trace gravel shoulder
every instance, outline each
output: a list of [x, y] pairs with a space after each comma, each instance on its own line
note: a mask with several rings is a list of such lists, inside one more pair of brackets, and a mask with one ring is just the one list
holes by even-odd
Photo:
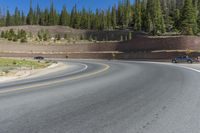
[[26, 70], [17, 70], [17, 72], [13, 74], [9, 74], [5, 76], [0, 76], [0, 83], [4, 83], [12, 81], [21, 80], [29, 78], [33, 78], [45, 75], [51, 73], [59, 71], [65, 69], [66, 69], [69, 67], [65, 64], [60, 62], [58, 63], [54, 63], [47, 67], [43, 69], [36, 69], [30, 70], [32, 69]]

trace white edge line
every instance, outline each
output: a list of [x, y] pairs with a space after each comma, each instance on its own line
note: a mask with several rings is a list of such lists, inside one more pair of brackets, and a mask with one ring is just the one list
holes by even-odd
[[[86, 64], [78, 63], [76, 63], [81, 65], [85, 67], [79, 70], [67, 73], [65, 73], [65, 74], [54, 77], [55, 78], [57, 78], [70, 75], [79, 73], [84, 71], [88, 69], [88, 66]], [[46, 79], [42, 79], [44, 80], [48, 80], [48, 78], [44, 78]], [[37, 81], [37, 80], [36, 79], [36, 81]]]
[[[88, 66], [86, 64], [78, 63], [76, 63], [81, 65], [85, 67], [79, 70], [67, 73], [60, 76], [56, 76], [55, 78], [58, 78], [62, 76], [66, 76], [78, 73], [82, 72], [88, 69]], [[16, 80], [16, 82], [24, 80], [28, 78], [28, 79], [32, 79], [33, 78], [34, 79], [39, 77], [31, 77], [27, 76], [29, 77], [18, 78], [20, 79], [15, 79], [7, 81], [4, 81], [0, 82], [0, 83], [4, 83], [15, 82]], [[43, 79], [45, 80], [49, 79], [47, 78]], [[33, 80], [33, 82], [36, 81], [38, 80]], [[44, 76], [46, 75], [41, 75]]]
[[193, 68], [180, 65], [177, 65], [163, 62], [155, 62], [141, 61], [122, 61], [125, 62], [129, 62], [140, 63], [144, 63], [155, 64], [164, 65], [173, 66], [178, 68], [182, 68], [194, 71], [200, 73], [200, 70]]
[[[85, 67], [79, 70], [75, 71], [74, 71], [70, 73], [67, 73], [67, 75], [69, 75], [79, 73], [88, 69], [88, 66], [85, 64], [77, 63], [83, 66]], [[65, 74], [64, 76], [66, 76]]]
[[[29, 87], [25, 87], [20, 89], [16, 89], [4, 90], [0, 91], [0, 94], [11, 92], [15, 91], [26, 90], [26, 89], [35, 87], [48, 85], [50, 84], [43, 83], [41, 84]], [[102, 70], [98, 71], [94, 73], [91, 74], [96, 74], [101, 72], [104, 71], [110, 67], [107, 65], [105, 66], [107, 67]], [[60, 83], [64, 81], [73, 80], [74, 78], [70, 78], [72, 79], [64, 80], [57, 82], [57, 81], [53, 83]], [[85, 66], [84, 70], [85, 69], [89, 68], [88, 67], [87, 65], [83, 64], [81, 64]], [[91, 73], [87, 75], [85, 76], [90, 76]], [[81, 78], [81, 76], [78, 77], [79, 78]], [[78, 78], [76, 77], [74, 77], [76, 78]]]

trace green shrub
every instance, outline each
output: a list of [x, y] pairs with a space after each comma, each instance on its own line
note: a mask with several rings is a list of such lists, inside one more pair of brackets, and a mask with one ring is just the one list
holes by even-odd
[[8, 39], [8, 41], [14, 41], [14, 42], [18, 41], [19, 38], [21, 41], [22, 42], [27, 42], [27, 37], [26, 39], [27, 36], [26, 31], [22, 30], [18, 30], [16, 34], [15, 31], [13, 29], [9, 29], [11, 30], [3, 31], [1, 33], [1, 37], [4, 38]]
[[13, 38], [13, 42], [17, 42], [19, 40], [17, 38]]
[[49, 61], [45, 61], [46, 64], [49, 64], [51, 62]]
[[42, 33], [40, 32], [38, 32], [38, 37], [41, 42], [42, 40], [43, 36], [42, 38]]
[[120, 41], [123, 41], [123, 36], [121, 34], [120, 39]]
[[44, 41], [48, 41], [48, 35], [45, 33], [44, 32], [43, 39]]
[[1, 38], [5, 38], [5, 32], [3, 30], [1, 33]]
[[80, 40], [84, 40], [85, 38], [83, 34], [81, 34], [80, 39]]
[[38, 37], [40, 41], [48, 41], [49, 37], [49, 33], [48, 30], [45, 30], [45, 32], [42, 28], [42, 30], [38, 32]]
[[13, 38], [13, 41], [16, 42], [18, 41], [18, 38], [16, 34]]
[[12, 39], [13, 41], [12, 36], [9, 35], [8, 37], [8, 41], [12, 41]]
[[17, 63], [14, 59], [13, 64], [14, 65], [18, 64]]
[[129, 40], [128, 39], [128, 38], [125, 34], [125, 41]]
[[108, 35], [106, 35], [106, 39], [104, 40], [109, 41]]
[[57, 41], [61, 40], [61, 35], [59, 34], [57, 34], [55, 38], [57, 39], [55, 40], [59, 40]]
[[98, 40], [96, 35], [94, 39], [95, 39], [96, 42]]
[[21, 38], [20, 42], [23, 43], [27, 42], [27, 38]]
[[92, 35], [91, 36], [90, 34], [89, 41], [93, 41]]
[[22, 37], [26, 37], [27, 34], [25, 30], [24, 32], [23, 28], [21, 31], [21, 35]]
[[7, 39], [9, 35], [8, 31], [6, 31], [4, 37], [5, 38]]
[[64, 36], [65, 39], [68, 39], [68, 35], [66, 33]]
[[32, 38], [33, 36], [32, 32], [29, 32], [29, 37]]
[[13, 29], [10, 29], [9, 32], [10, 35], [13, 36], [15, 35], [15, 33]]
[[128, 37], [129, 35], [129, 40], [133, 39], [132, 38], [132, 32], [129, 32], [129, 33]]

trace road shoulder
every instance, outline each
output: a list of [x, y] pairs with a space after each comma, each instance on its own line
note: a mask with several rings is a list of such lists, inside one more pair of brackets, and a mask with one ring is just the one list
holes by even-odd
[[26, 70], [22, 70], [18, 71], [15, 75], [9, 76], [1, 76], [0, 79], [0, 83], [5, 83], [13, 81], [27, 79], [34, 78], [45, 75], [51, 73], [52, 73], [66, 69], [69, 67], [68, 65], [61, 62], [57, 62], [59, 63], [54, 63], [47, 67], [48, 68], [40, 69]]

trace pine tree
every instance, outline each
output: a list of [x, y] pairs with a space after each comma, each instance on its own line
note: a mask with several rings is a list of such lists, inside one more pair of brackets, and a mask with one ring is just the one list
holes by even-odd
[[176, 8], [176, 0], [161, 0], [161, 7], [163, 11], [164, 21], [166, 26], [166, 30], [169, 32], [170, 32], [175, 29], [173, 27], [174, 22], [173, 19]]
[[104, 30], [107, 26], [107, 18], [105, 16], [105, 12], [102, 10], [98, 10], [97, 8], [95, 16], [95, 29], [100, 30]]
[[5, 26], [5, 19], [3, 13], [2, 15], [2, 10], [0, 8], [0, 26]]
[[157, 35], [165, 32], [165, 27], [163, 15], [162, 13], [160, 0], [148, 0], [147, 5], [147, 10], [148, 16], [147, 14], [148, 27], [148, 31], [153, 33], [153, 35]]
[[197, 7], [197, 20], [198, 32], [200, 31], [200, 0], [198, 0]]
[[43, 15], [44, 19], [44, 24], [46, 27], [49, 23], [49, 10], [46, 8], [44, 12], [44, 17]]
[[20, 12], [16, 6], [15, 10], [14, 19], [14, 25], [20, 25], [21, 24], [20, 13]]
[[28, 25], [33, 25], [33, 11], [32, 4], [32, 0], [30, 0], [30, 7], [29, 12], [27, 16], [27, 20], [26, 20]]
[[128, 8], [130, 7], [126, 6], [129, 4], [125, 3], [124, 2], [123, 9], [124, 14], [123, 17], [123, 27], [124, 29], [128, 28], [129, 22], [129, 9]]
[[67, 11], [66, 6], [63, 6], [63, 8], [61, 12], [60, 19], [60, 20], [59, 24], [62, 25], [66, 26], [70, 23], [68, 23], [68, 19], [69, 19]]
[[36, 14], [36, 20], [35, 24], [38, 25], [40, 20], [41, 12], [39, 5], [37, 5]]
[[100, 12], [97, 8], [94, 19], [94, 24], [93, 29], [98, 29], [99, 31], [100, 27]]
[[195, 13], [193, 8], [194, 8], [192, 0], [185, 0], [184, 5], [181, 12], [181, 30], [182, 34], [189, 35], [191, 35], [196, 34], [197, 30], [196, 14]]
[[153, 0], [147, 0], [146, 13], [147, 26], [147, 30], [145, 31], [150, 32], [154, 31], [153, 30], [153, 24], [152, 20], [153, 8], [152, 9], [153, 5]]
[[60, 19], [60, 17], [59, 13], [55, 10], [54, 9], [55, 14], [54, 21], [55, 19], [55, 23], [52, 25], [59, 25]]
[[37, 13], [34, 9], [33, 16], [33, 25], [37, 25]]
[[195, 19], [194, 17], [195, 21], [194, 28], [193, 27], [194, 31], [194, 34], [197, 34], [198, 30], [198, 26], [197, 22], [198, 18], [198, 12], [199, 14], [198, 9], [198, 0], [193, 0], [193, 9], [194, 15]]
[[77, 6], [75, 5], [72, 10], [71, 15], [71, 22], [70, 22], [72, 27], [75, 28], [79, 28], [80, 26], [80, 20], [81, 22], [80, 18], [81, 19], [79, 14], [77, 10]]
[[112, 8], [111, 19], [111, 21], [113, 29], [115, 29], [117, 25], [117, 19], [116, 12], [116, 8], [115, 4]]
[[154, 9], [153, 16], [154, 17], [152, 23], [153, 21], [153, 28], [154, 26], [153, 33], [154, 35], [162, 33], [166, 32], [165, 31], [165, 29], [164, 20], [161, 8], [160, 0], [154, 0], [154, 5], [153, 9], [154, 7], [153, 11]]
[[55, 11], [53, 2], [51, 2], [51, 4], [49, 16], [48, 25], [55, 25], [56, 23], [56, 11]]
[[6, 26], [11, 26], [11, 16], [9, 10], [7, 10], [6, 19]]
[[181, 10], [177, 9], [174, 11], [173, 22], [174, 20], [173, 28], [177, 30], [180, 29], [180, 11]]
[[141, 13], [141, 5], [140, 0], [136, 0], [135, 3], [135, 9], [134, 22], [134, 30], [137, 31], [141, 31], [142, 22]]
[[23, 11], [22, 10], [21, 17], [21, 25], [25, 25], [26, 23], [26, 18]]
[[91, 26], [92, 22], [91, 24], [92, 16], [92, 11], [88, 10], [90, 11], [87, 13], [87, 29], [91, 29]]
[[147, 22], [147, 30], [146, 31], [150, 33], [151, 31], [152, 33], [154, 26], [153, 28], [153, 24], [150, 13], [147, 13], [147, 18], [146, 16]]
[[141, 24], [142, 26], [141, 27], [142, 31], [148, 31], [148, 20], [147, 22], [148, 18], [147, 20], [148, 16], [149, 13], [148, 13], [146, 8], [147, 6], [147, 0], [142, 0], [141, 5], [141, 22], [142, 20]]
[[[76, 5], [71, 9], [71, 14], [67, 12], [66, 6], [64, 6], [60, 14], [56, 9], [53, 4], [52, 0], [51, 0], [50, 7], [43, 10], [40, 10], [39, 4], [33, 11], [32, 0], [30, 0], [30, 8], [26, 17], [22, 11], [21, 14], [17, 7], [13, 15], [12, 16], [8, 10], [5, 16], [0, 14], [0, 26], [7, 25], [5, 26], [16, 25], [26, 25], [24, 24], [33, 25], [42, 25], [46, 26], [51, 25], [58, 25], [68, 26], [79, 29], [108, 30], [120, 28], [124, 29], [131, 28], [135, 31], [145, 31], [153, 34], [154, 35], [160, 35], [167, 30], [168, 32], [180, 30], [182, 34], [190, 35], [195, 34], [200, 31], [200, 0], [136, 0], [132, 5], [130, 0], [119, 0], [118, 6], [115, 5], [105, 10], [100, 10], [98, 9], [95, 11], [88, 10], [84, 8], [78, 10]], [[108, 39], [107, 37], [103, 39]]]
[[123, 20], [123, 28], [126, 28], [124, 29], [128, 28], [129, 25], [132, 20], [131, 11], [131, 5], [130, 0], [124, 0], [123, 11], [124, 11]]
[[120, 0], [118, 4], [117, 17], [117, 25], [122, 28], [124, 23], [123, 20], [124, 22], [124, 14], [123, 5]]
[[96, 20], [95, 15], [96, 14], [92, 13], [90, 15], [90, 29], [96, 29]]
[[106, 21], [103, 9], [100, 13], [99, 27], [99, 30], [101, 30], [105, 29], [106, 25]]
[[80, 27], [82, 29], [86, 29], [88, 25], [88, 19], [87, 21], [88, 16], [87, 18], [87, 13], [85, 8], [83, 8], [81, 12], [79, 14], [81, 18]]
[[40, 12], [39, 19], [39, 23], [38, 21], [39, 25], [45, 25], [45, 13], [44, 12]]
[[75, 24], [76, 18], [75, 20], [77, 10], [76, 9], [76, 5], [72, 8], [71, 15], [71, 20], [70, 18], [71, 22], [70, 20], [70, 26], [74, 28], [75, 28]]
[[107, 25], [107, 29], [111, 29], [112, 25], [111, 14], [110, 8], [109, 8], [106, 13], [107, 18], [106, 16]]

